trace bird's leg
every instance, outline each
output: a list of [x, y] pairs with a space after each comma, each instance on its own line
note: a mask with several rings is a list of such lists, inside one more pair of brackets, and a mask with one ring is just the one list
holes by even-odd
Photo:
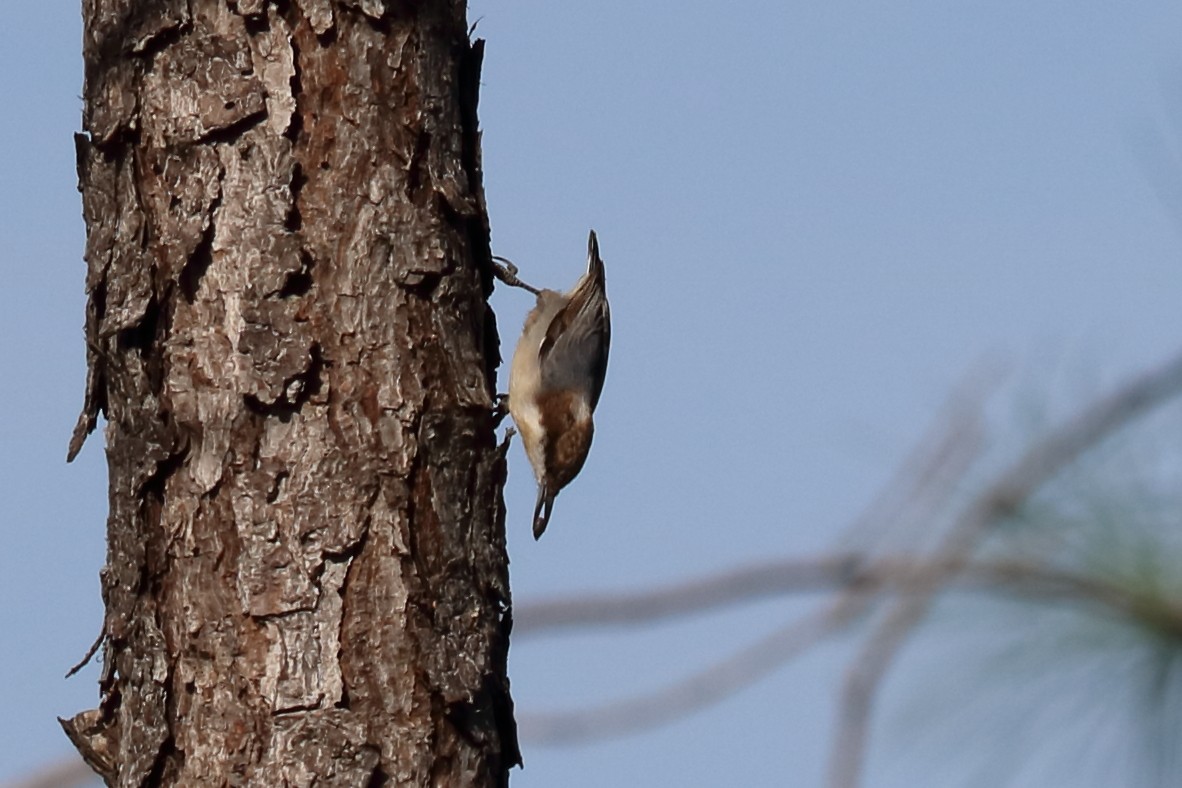
[[513, 436], [516, 435], [516, 428], [512, 427], [507, 428], [503, 438], [497, 449], [499, 455], [502, 459], [506, 456]]
[[524, 289], [533, 294], [538, 295], [540, 290], [524, 282], [517, 277], [518, 269], [511, 261], [504, 257], [492, 255], [494, 275], [507, 285]]

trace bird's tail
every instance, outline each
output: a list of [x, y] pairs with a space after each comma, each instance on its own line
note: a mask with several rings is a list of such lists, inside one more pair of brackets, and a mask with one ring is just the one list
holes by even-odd
[[587, 272], [590, 279], [597, 284], [601, 290], [605, 279], [605, 271], [603, 262], [600, 257], [599, 248], [596, 233], [592, 229], [589, 234], [588, 243], [588, 265]]

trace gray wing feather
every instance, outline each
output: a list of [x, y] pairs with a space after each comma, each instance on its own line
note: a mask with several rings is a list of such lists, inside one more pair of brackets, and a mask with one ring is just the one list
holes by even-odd
[[606, 300], [601, 298], [573, 299], [551, 321], [539, 351], [542, 387], [546, 389], [575, 389], [589, 398], [592, 409], [598, 404], [606, 372], [610, 342], [610, 312]]

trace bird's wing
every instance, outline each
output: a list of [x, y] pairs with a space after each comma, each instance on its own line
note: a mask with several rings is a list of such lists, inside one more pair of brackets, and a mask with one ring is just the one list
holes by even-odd
[[539, 349], [539, 356], [542, 386], [547, 390], [574, 389], [586, 394], [593, 409], [600, 396], [606, 371], [610, 341], [610, 311], [606, 300], [579, 298], [577, 293], [551, 320]]

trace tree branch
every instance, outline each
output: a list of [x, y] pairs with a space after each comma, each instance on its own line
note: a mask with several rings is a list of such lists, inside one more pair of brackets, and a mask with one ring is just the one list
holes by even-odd
[[588, 710], [523, 715], [520, 724], [524, 737], [536, 743], [558, 745], [624, 735], [664, 724], [718, 702], [765, 677], [788, 660], [843, 625], [854, 612], [854, 606], [847, 600], [840, 601], [788, 625], [733, 655], [681, 681], [660, 690]]
[[[790, 558], [736, 569], [650, 590], [601, 595], [580, 595], [567, 598], [521, 605], [516, 612], [514, 635], [534, 637], [565, 629], [636, 627], [789, 594], [832, 590], [912, 595], [924, 592], [934, 584], [945, 584], [950, 590], [1000, 592], [1037, 600], [1086, 602], [1098, 605], [1125, 616], [1136, 615], [1141, 601], [1134, 592], [1094, 576], [1027, 561], [999, 559], [971, 561], [962, 556], [923, 558], [897, 555], [874, 559], [855, 553], [839, 553], [809, 558]], [[1182, 630], [1182, 608], [1170, 616]]]
[[[770, 596], [837, 588], [844, 592], [828, 606], [782, 628], [728, 658], [663, 689], [585, 710], [536, 714], [523, 718], [523, 732], [528, 739], [544, 744], [561, 745], [623, 735], [658, 726], [718, 702], [764, 678], [787, 660], [859, 618], [882, 593], [913, 595], [935, 585], [954, 590], [1011, 594], [1034, 601], [1091, 604], [1127, 618], [1138, 618], [1148, 608], [1136, 592], [1092, 576], [1023, 561], [1001, 560], [968, 563], [962, 558], [943, 559], [885, 558], [852, 572], [858, 557], [841, 555], [808, 560], [794, 559], [726, 573], [713, 580], [695, 581], [635, 594], [577, 598], [521, 608], [533, 635], [568, 627], [581, 628], [622, 624], [633, 626]], [[1182, 606], [1155, 609], [1159, 625], [1163, 617], [1171, 628], [1182, 633]], [[679, 604], [680, 594], [701, 604]]]
[[[954, 560], [970, 553], [989, 525], [1019, 510], [1042, 485], [1088, 450], [1125, 425], [1177, 395], [1182, 388], [1182, 355], [1143, 375], [1088, 408], [1037, 443], [967, 506], [950, 532], [941, 541], [937, 553]], [[894, 608], [871, 634], [845, 680], [838, 720], [838, 732], [830, 762], [830, 785], [834, 788], [855, 788], [860, 782], [868, 734], [868, 725], [879, 683], [905, 641], [926, 614], [943, 580], [938, 574], [920, 579], [914, 593], [897, 601]]]

